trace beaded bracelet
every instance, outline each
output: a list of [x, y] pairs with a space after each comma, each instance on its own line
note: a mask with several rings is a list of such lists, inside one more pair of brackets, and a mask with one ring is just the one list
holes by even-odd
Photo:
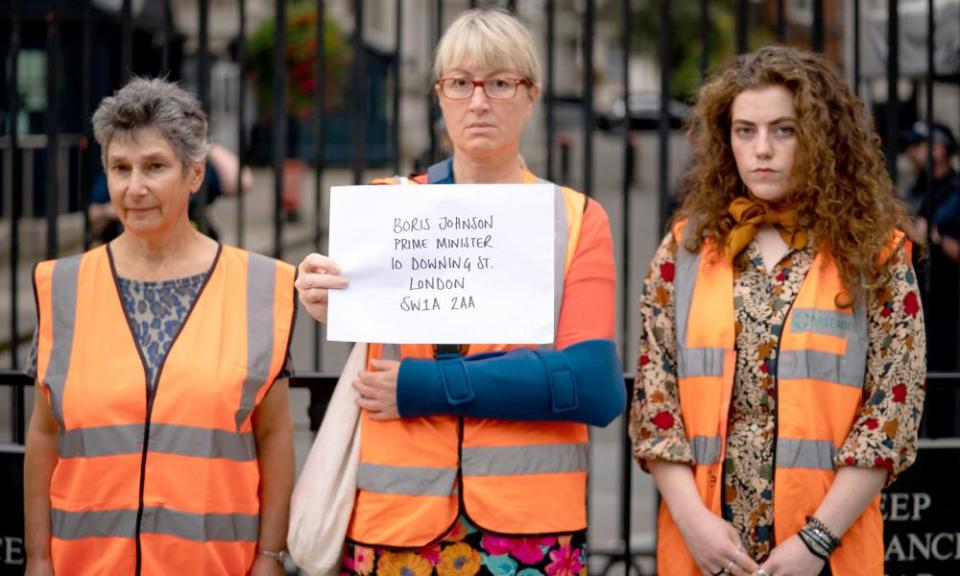
[[814, 516], [806, 516], [805, 521], [809, 525], [824, 533], [830, 540], [831, 546], [831, 550], [841, 546], [841, 541], [821, 520]]

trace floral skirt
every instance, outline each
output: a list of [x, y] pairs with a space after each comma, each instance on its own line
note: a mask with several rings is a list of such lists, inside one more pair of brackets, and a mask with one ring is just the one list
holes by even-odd
[[341, 576], [473, 576], [478, 575], [509, 576], [587, 576], [586, 531], [557, 536], [524, 538], [495, 535], [477, 529], [462, 515], [456, 525], [441, 541], [425, 548], [413, 550], [394, 550], [368, 547], [348, 542], [346, 548]]

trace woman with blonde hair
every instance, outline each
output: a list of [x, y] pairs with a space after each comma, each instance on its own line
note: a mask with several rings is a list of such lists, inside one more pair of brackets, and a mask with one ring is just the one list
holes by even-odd
[[[556, 187], [557, 236], [554, 255], [563, 274], [555, 282], [556, 332], [552, 349], [533, 349], [509, 344], [453, 346], [371, 344], [368, 369], [355, 383], [362, 412], [358, 488], [343, 565], [347, 574], [423, 575], [526, 574], [577, 574], [586, 569], [586, 486], [589, 438], [586, 424], [605, 425], [625, 409], [625, 390], [613, 339], [615, 280], [611, 237], [606, 214], [599, 204], [568, 188]], [[520, 137], [540, 94], [540, 69], [529, 33], [513, 16], [499, 10], [474, 10], [463, 13], [446, 31], [437, 50], [434, 86], [453, 149], [452, 157], [413, 177], [413, 183], [450, 184], [489, 183], [532, 184], [538, 182], [519, 156]], [[336, 263], [316, 253], [302, 261], [297, 286], [306, 309], [316, 320], [325, 321], [328, 290], [347, 287]]]
[[883, 544], [878, 492], [914, 461], [922, 402], [925, 340], [910, 243], [901, 231], [907, 221], [884, 167], [879, 141], [861, 104], [833, 66], [820, 56], [787, 47], [768, 47], [740, 57], [702, 88], [691, 125], [696, 135], [696, 162], [681, 210], [651, 263], [641, 298], [642, 326], [638, 376], [630, 415], [635, 457], [650, 471], [663, 497], [659, 520], [658, 573], [663, 575], [722, 574], [749, 575], [883, 574]]

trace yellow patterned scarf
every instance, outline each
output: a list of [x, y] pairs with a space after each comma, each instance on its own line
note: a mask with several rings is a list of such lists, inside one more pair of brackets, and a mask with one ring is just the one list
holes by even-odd
[[807, 232], [798, 225], [798, 217], [796, 209], [787, 205], [773, 205], [750, 196], [736, 197], [727, 210], [737, 223], [727, 237], [724, 250], [725, 257], [731, 261], [749, 244], [756, 234], [757, 230], [765, 224], [773, 225], [787, 244], [793, 249], [803, 249], [807, 244]]

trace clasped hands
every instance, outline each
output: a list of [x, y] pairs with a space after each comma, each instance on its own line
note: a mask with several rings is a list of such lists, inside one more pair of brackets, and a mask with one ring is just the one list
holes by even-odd
[[794, 535], [775, 547], [762, 566], [756, 563], [745, 551], [737, 531], [733, 526], [704, 507], [695, 517], [678, 526], [696, 564], [705, 576], [731, 575], [736, 576], [817, 576], [823, 568], [824, 562], [809, 552], [798, 536]]

